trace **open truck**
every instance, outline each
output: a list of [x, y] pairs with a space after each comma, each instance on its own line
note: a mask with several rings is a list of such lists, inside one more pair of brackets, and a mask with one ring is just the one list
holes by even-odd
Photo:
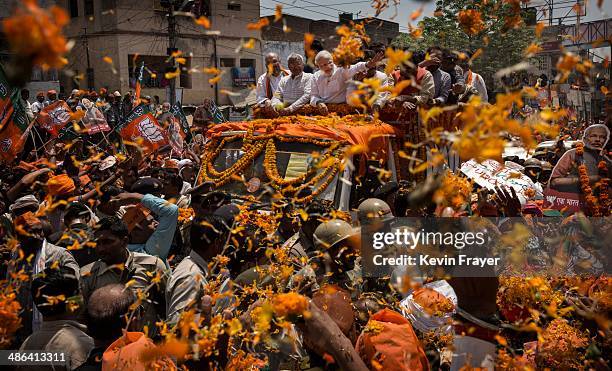
[[199, 175], [199, 182], [213, 182], [216, 189], [226, 192], [236, 200], [255, 200], [264, 204], [269, 203], [280, 194], [298, 203], [306, 204], [315, 198], [329, 200], [335, 209], [347, 211], [356, 207], [364, 195], [370, 195], [383, 182], [397, 179], [397, 163], [393, 148], [396, 131], [391, 125], [363, 116], [354, 115], [342, 117], [332, 116], [292, 116], [273, 119], [264, 119], [245, 122], [233, 122], [216, 125], [207, 132], [207, 142]]

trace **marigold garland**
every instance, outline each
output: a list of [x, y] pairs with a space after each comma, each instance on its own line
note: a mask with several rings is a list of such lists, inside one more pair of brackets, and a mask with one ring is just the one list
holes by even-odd
[[610, 202], [608, 193], [607, 164], [603, 161], [598, 162], [598, 170], [602, 180], [598, 183], [600, 198], [598, 199], [593, 193], [593, 189], [591, 186], [587, 168], [582, 157], [584, 154], [584, 144], [579, 142], [576, 147], [576, 161], [578, 164], [578, 173], [581, 191], [584, 195], [587, 208], [591, 212], [591, 216], [598, 217], [604, 216], [609, 214], [610, 206]]
[[[217, 187], [227, 183], [241, 172], [263, 152], [264, 156], [264, 167], [267, 177], [271, 180], [270, 184], [282, 194], [286, 195], [290, 194], [297, 195], [300, 191], [310, 187], [314, 188], [308, 196], [293, 200], [300, 203], [308, 202], [325, 190], [331, 183], [338, 173], [342, 162], [339, 158], [341, 154], [338, 150], [345, 141], [328, 140], [304, 137], [287, 137], [272, 133], [275, 125], [281, 123], [299, 123], [301, 119], [293, 117], [274, 120], [255, 120], [244, 135], [236, 135], [223, 138], [215, 138], [208, 144], [206, 154], [203, 159], [205, 165], [202, 170], [201, 181], [213, 181]], [[313, 166], [307, 173], [292, 179], [285, 179], [280, 176], [276, 162], [276, 141], [287, 143], [304, 143], [311, 144], [328, 149], [317, 161], [318, 166]], [[243, 138], [242, 150], [243, 154], [230, 168], [218, 172], [214, 167], [214, 161], [219, 155], [227, 143]], [[266, 133], [262, 135], [255, 135], [255, 127], [259, 124], [265, 124], [264, 128]], [[343, 119], [342, 123], [350, 125], [361, 122], [355, 118]], [[333, 125], [337, 122], [338, 116], [331, 116], [328, 124]], [[318, 171], [322, 166], [326, 168], [322, 171]], [[310, 180], [306, 181], [310, 175]], [[315, 176], [311, 175], [318, 172]]]
[[[21, 307], [19, 303], [16, 299], [16, 296], [14, 292], [7, 293], [3, 292], [0, 292], [0, 349], [4, 349], [12, 343], [14, 335], [21, 325], [21, 321], [19, 314]], [[2, 284], [6, 284], [5, 280]]]
[[195, 211], [191, 208], [179, 208], [178, 222], [179, 224], [183, 224], [188, 221], [192, 219], [195, 215]]

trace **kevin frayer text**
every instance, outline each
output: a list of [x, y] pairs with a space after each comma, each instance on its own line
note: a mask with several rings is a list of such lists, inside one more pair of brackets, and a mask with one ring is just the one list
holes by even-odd
[[386, 257], [382, 255], [374, 255], [372, 259], [374, 265], [379, 266], [471, 266], [475, 267], [496, 266], [500, 264], [500, 258], [486, 257], [487, 258], [473, 257], [461, 254], [456, 256], [451, 256], [445, 255], [442, 257], [433, 257], [429, 255], [424, 255], [412, 256], [403, 254], [398, 256]]

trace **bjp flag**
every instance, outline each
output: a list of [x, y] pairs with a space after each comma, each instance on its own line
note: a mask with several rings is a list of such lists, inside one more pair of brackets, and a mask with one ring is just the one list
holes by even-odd
[[22, 151], [25, 143], [29, 127], [30, 128], [27, 116], [24, 109], [19, 104], [15, 104], [13, 107], [11, 116], [4, 121], [6, 122], [0, 130], [0, 158], [7, 162], [14, 160], [18, 154]]
[[10, 86], [0, 65], [0, 159], [7, 162], [13, 161], [23, 149], [29, 126], [29, 121], [22, 102], [19, 89], [14, 88]]
[[0, 130], [2, 130], [7, 123], [9, 123], [12, 116], [14, 110], [13, 99], [15, 89], [10, 86], [7, 80], [3, 70], [0, 65]]
[[59, 100], [43, 108], [40, 112], [36, 120], [40, 127], [46, 130], [53, 137], [57, 137], [62, 129], [69, 123], [72, 113], [73, 113], [65, 101]]
[[148, 108], [144, 105], [139, 105], [129, 114], [123, 124], [117, 127], [116, 129], [124, 140], [134, 142], [141, 145], [145, 155], [155, 151], [159, 148], [168, 144], [168, 140], [162, 128]]

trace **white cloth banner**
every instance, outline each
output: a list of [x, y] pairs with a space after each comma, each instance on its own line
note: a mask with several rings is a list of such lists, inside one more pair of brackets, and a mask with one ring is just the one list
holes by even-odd
[[527, 198], [524, 193], [528, 189], [534, 189], [536, 197], [543, 197], [542, 193], [529, 177], [523, 173], [524, 168], [518, 164], [508, 161], [503, 165], [496, 161], [489, 159], [479, 163], [474, 160], [470, 160], [462, 164], [461, 168], [461, 172], [469, 178], [474, 180], [477, 184], [487, 189], [492, 190], [496, 187], [512, 187], [515, 191], [520, 200], [523, 205], [527, 202]]

